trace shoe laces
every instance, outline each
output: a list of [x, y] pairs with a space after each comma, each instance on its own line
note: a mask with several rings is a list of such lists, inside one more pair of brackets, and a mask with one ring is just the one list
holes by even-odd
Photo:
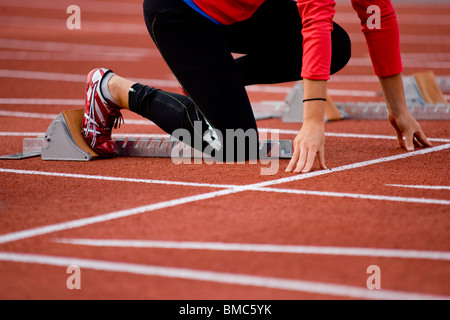
[[125, 123], [124, 122], [123, 116], [120, 110], [120, 109], [112, 107], [113, 108], [109, 108], [108, 115], [109, 117], [107, 122], [107, 126], [112, 129], [113, 128], [115, 129], [120, 128], [121, 124]]
[[93, 108], [92, 106], [87, 121], [87, 125], [85, 129], [85, 136], [88, 136], [90, 132], [92, 135], [91, 147], [95, 147], [97, 143], [97, 137], [107, 134], [109, 136], [113, 127], [115, 129], [119, 128], [124, 121], [123, 116], [120, 109], [113, 107], [107, 106], [106, 110], [107, 114], [106, 126], [102, 128], [95, 120], [95, 117]]

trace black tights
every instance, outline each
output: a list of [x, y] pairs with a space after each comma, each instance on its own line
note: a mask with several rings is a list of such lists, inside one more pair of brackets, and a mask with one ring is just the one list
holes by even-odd
[[[140, 84], [135, 84], [129, 94], [131, 110], [151, 120], [167, 133], [172, 134], [174, 130], [184, 128], [192, 134], [203, 135], [207, 129], [216, 129], [223, 133], [228, 129], [257, 130], [256, 122], [245, 87], [246, 85], [280, 83], [301, 80], [302, 58], [302, 23], [295, 0], [266, 0], [250, 19], [227, 26], [219, 26], [193, 10], [181, 0], [144, 0], [144, 14], [146, 25], [151, 36], [169, 67], [189, 97], [160, 90]], [[350, 59], [351, 45], [347, 33], [335, 23], [332, 35], [332, 55], [331, 74], [335, 73], [344, 67]], [[204, 132], [194, 132], [194, 121], [201, 121]], [[232, 53], [243, 54], [238, 58], [233, 58]], [[204, 143], [203, 150], [208, 143]]]

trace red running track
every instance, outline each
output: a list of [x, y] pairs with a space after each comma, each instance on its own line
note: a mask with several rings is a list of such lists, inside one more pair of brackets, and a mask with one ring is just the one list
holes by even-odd
[[[450, 298], [450, 203], [449, 158], [450, 138], [449, 123], [445, 121], [423, 121], [421, 125], [434, 144], [432, 148], [406, 153], [397, 146], [393, 131], [387, 121], [359, 121], [349, 120], [327, 123], [326, 159], [330, 170], [298, 175], [283, 173], [288, 160], [281, 160], [274, 175], [261, 175], [267, 164], [175, 164], [169, 159], [143, 159], [121, 158], [84, 163], [66, 162], [45, 162], [37, 158], [18, 161], [0, 161], [0, 299], [401, 299]], [[6, 0], [0, 6], [0, 79], [2, 86], [0, 93], [1, 154], [20, 152], [22, 139], [44, 133], [53, 117], [66, 109], [81, 108], [84, 95], [84, 77], [93, 67], [106, 66], [124, 76], [177, 92], [177, 83], [147, 35], [140, 11], [140, 1], [82, 1], [82, 30], [67, 30], [66, 25], [68, 1], [40, 1]], [[415, 3], [397, 5], [405, 63], [405, 75], [431, 69], [439, 76], [448, 76], [450, 59], [449, 24], [450, 6], [443, 4], [436, 6]], [[334, 101], [379, 101], [380, 88], [373, 75], [356, 17], [348, 3], [338, 2], [336, 19], [348, 30], [354, 42], [352, 62], [329, 82]], [[249, 87], [251, 102], [282, 101], [293, 84]], [[126, 122], [116, 134], [163, 134], [157, 127], [130, 113], [125, 113]], [[281, 129], [281, 138], [293, 139], [300, 126], [274, 119], [257, 122], [261, 129]], [[81, 290], [69, 290], [66, 285], [68, 265], [78, 265], [81, 269]], [[369, 290], [367, 267], [377, 265], [381, 272], [381, 290]]]

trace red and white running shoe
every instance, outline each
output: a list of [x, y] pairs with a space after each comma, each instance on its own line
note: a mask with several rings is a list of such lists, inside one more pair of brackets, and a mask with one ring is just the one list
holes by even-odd
[[124, 121], [120, 111], [120, 107], [105, 98], [101, 91], [101, 82], [105, 75], [113, 71], [103, 68], [98, 68], [93, 70], [88, 74], [86, 84], [86, 95], [84, 115], [82, 126], [82, 132], [86, 141], [99, 156], [107, 158], [114, 156], [115, 148], [115, 144], [111, 137], [112, 129], [118, 127]]

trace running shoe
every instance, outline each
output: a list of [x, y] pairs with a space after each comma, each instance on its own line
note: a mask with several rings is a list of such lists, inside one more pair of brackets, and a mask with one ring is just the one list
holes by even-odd
[[112, 129], [118, 127], [123, 121], [123, 117], [120, 111], [120, 107], [114, 103], [105, 98], [101, 91], [101, 83], [104, 76], [113, 71], [103, 68], [97, 68], [88, 73], [86, 84], [86, 95], [84, 115], [82, 126], [82, 130], [85, 140], [98, 155], [105, 158], [109, 158], [114, 156], [115, 148], [115, 144], [111, 137]]

